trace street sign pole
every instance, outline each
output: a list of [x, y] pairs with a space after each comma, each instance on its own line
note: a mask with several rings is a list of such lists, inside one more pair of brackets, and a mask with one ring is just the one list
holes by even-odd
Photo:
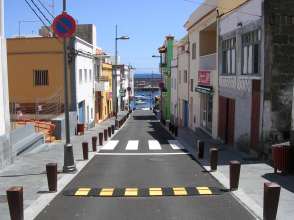
[[[73, 151], [73, 147], [71, 143], [70, 142], [70, 132], [69, 119], [68, 98], [68, 67], [67, 69], [68, 64], [67, 43], [67, 38], [63, 37], [64, 61], [64, 102], [65, 122], [66, 138], [66, 142], [64, 146], [64, 159], [63, 172], [66, 173], [70, 173], [76, 171], [76, 166], [74, 160]], [[66, 0], [63, 0], [63, 12], [66, 12]]]

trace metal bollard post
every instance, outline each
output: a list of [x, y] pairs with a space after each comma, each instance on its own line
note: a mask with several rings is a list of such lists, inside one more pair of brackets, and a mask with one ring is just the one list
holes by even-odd
[[278, 206], [279, 202], [280, 192], [281, 187], [277, 183], [273, 183], [267, 182], [269, 183], [264, 183], [264, 196], [263, 219], [266, 220], [275, 220], [277, 215]]
[[96, 148], [97, 144], [97, 136], [93, 136], [92, 139], [92, 148], [93, 152], [96, 152], [97, 150], [97, 146]]
[[100, 132], [99, 135], [99, 145], [102, 146], [103, 144], [103, 132]]
[[238, 161], [230, 161], [230, 190], [233, 191], [238, 189], [239, 183], [240, 171], [241, 167], [241, 163]]
[[115, 131], [115, 126], [113, 125], [111, 125], [111, 130], [113, 135]]
[[174, 132], [175, 136], [178, 136], [178, 126], [175, 126], [174, 128]]
[[217, 170], [218, 158], [218, 149], [216, 148], [211, 148], [210, 151], [210, 163], [211, 171], [215, 171]]
[[82, 144], [83, 154], [83, 158], [84, 160], [88, 160], [88, 143], [87, 142], [83, 142]]
[[22, 220], [24, 219], [23, 200], [23, 187], [17, 186], [9, 188], [7, 191], [6, 190], [9, 208], [10, 216], [11, 220]]
[[108, 136], [111, 137], [112, 133], [111, 126], [109, 126], [108, 129]]
[[203, 159], [204, 157], [204, 142], [200, 140], [198, 140], [197, 143], [198, 157], [199, 159]]
[[108, 130], [106, 129], [104, 129], [104, 140], [107, 141], [108, 139]]
[[50, 192], [56, 192], [57, 190], [57, 163], [49, 163], [47, 164], [46, 165], [46, 169], [48, 185], [48, 188]]

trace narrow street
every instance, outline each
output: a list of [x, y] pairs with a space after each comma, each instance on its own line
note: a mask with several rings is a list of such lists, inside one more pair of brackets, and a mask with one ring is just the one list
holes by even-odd
[[[44, 220], [49, 219], [127, 219], [219, 219], [255, 219], [252, 215], [234, 199], [230, 193], [221, 191], [223, 187], [193, 159], [171, 135], [163, 128], [150, 111], [135, 111], [123, 127], [97, 154], [92, 160], [79, 174], [39, 215], [36, 219]], [[182, 189], [176, 189], [172, 187], [190, 187]], [[128, 194], [126, 188], [132, 188]], [[197, 188], [195, 187], [209, 187], [207, 188]]]

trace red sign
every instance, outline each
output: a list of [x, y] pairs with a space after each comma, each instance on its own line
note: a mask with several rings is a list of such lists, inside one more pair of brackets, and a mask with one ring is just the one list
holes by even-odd
[[199, 85], [210, 86], [210, 71], [199, 71], [198, 74], [198, 83]]
[[65, 12], [63, 12], [63, 13], [59, 15], [53, 20], [52, 27], [53, 31], [58, 37], [63, 38], [69, 38], [73, 36], [76, 31], [76, 22], [74, 18]]

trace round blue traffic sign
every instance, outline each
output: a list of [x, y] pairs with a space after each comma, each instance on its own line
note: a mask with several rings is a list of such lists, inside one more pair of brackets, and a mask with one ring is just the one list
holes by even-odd
[[65, 12], [63, 12], [63, 13], [57, 16], [53, 21], [52, 27], [53, 31], [58, 37], [63, 38], [68, 38], [73, 36], [76, 31], [76, 22], [74, 18]]

